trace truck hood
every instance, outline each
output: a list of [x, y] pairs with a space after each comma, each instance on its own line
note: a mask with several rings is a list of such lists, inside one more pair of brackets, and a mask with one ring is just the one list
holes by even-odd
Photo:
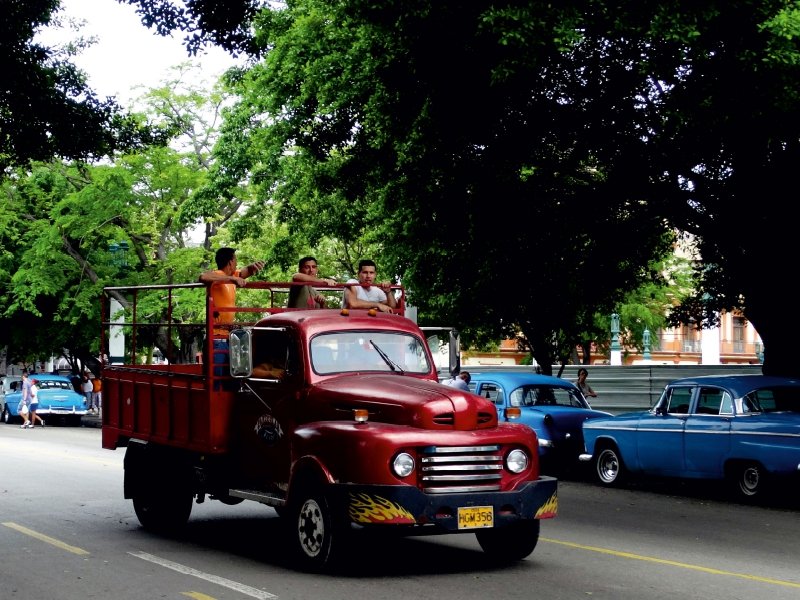
[[338, 377], [316, 384], [309, 393], [308, 398], [315, 410], [331, 420], [353, 419], [352, 412], [355, 408], [368, 409], [370, 421], [410, 426], [423, 429], [472, 430], [497, 426], [497, 413], [493, 404], [485, 398], [431, 381], [400, 375], [369, 374]]

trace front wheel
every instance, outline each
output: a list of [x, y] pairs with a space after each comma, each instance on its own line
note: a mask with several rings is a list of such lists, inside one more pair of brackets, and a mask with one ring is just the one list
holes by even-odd
[[173, 532], [186, 524], [191, 513], [193, 497], [190, 493], [175, 490], [170, 492], [154, 493], [141, 493], [134, 496], [133, 501], [134, 509], [138, 519], [144, 528], [155, 532], [164, 533]]
[[540, 529], [540, 520], [520, 520], [500, 528], [489, 528], [476, 532], [477, 540], [484, 552], [494, 560], [501, 562], [510, 562], [524, 559], [533, 552], [538, 542]]
[[614, 447], [602, 447], [599, 451], [595, 460], [596, 473], [601, 484], [605, 486], [613, 486], [621, 484], [625, 474], [625, 468], [620, 455], [618, 449]]
[[11, 424], [11, 422], [13, 418], [11, 415], [7, 405], [6, 403], [2, 415], [3, 422], [6, 424]]
[[338, 528], [324, 494], [320, 488], [316, 487], [304, 493], [288, 507], [289, 514], [286, 520], [290, 528], [290, 534], [293, 538], [294, 554], [299, 567], [307, 571], [317, 572], [322, 570], [329, 562], [333, 555], [332, 550], [343, 544], [345, 535], [344, 522]]

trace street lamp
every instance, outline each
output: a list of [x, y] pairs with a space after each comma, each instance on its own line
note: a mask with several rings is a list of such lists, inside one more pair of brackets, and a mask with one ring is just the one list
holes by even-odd
[[652, 358], [650, 349], [651, 347], [651, 334], [648, 328], [645, 328], [643, 335], [643, 341], [644, 349], [643, 358], [643, 362], [650, 363]]
[[118, 243], [113, 241], [108, 244], [108, 249], [112, 256], [112, 261], [108, 264], [111, 266], [124, 268], [128, 267], [127, 260], [127, 252], [130, 248], [128, 242], [123, 240]]
[[111, 260], [108, 266], [113, 267], [118, 266], [118, 262], [117, 255], [120, 249], [118, 243], [111, 241], [108, 246], [108, 250], [111, 255]]

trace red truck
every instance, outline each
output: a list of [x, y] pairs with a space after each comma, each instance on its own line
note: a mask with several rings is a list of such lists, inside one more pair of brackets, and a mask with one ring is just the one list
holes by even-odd
[[[107, 320], [105, 326], [126, 329], [126, 364], [103, 365], [103, 448], [126, 447], [124, 489], [144, 527], [156, 530], [174, 528], [187, 522], [194, 500], [214, 499], [232, 505], [248, 499], [274, 507], [289, 527], [294, 555], [305, 569], [320, 570], [359, 527], [389, 527], [415, 534], [475, 533], [483, 550], [497, 560], [516, 560], [529, 556], [538, 542], [539, 520], [557, 516], [557, 480], [539, 474], [537, 438], [530, 427], [508, 421], [519, 414], [500, 415], [490, 400], [440, 384], [430, 352], [420, 328], [401, 315], [361, 310], [289, 310], [274, 306], [275, 290], [292, 284], [249, 283], [247, 287], [268, 290], [271, 299], [267, 308], [218, 309], [206, 293], [205, 357], [203, 364], [136, 364], [136, 331], [143, 340], [145, 328], [166, 327], [170, 344], [176, 327], [171, 318], [165, 323], [137, 323], [136, 297], [154, 291], [154, 287], [106, 289], [128, 300], [128, 324]], [[227, 336], [215, 327], [210, 316], [219, 311], [267, 315], [252, 323], [236, 322]], [[187, 286], [162, 286], [154, 292], [169, 297], [171, 315], [174, 289]], [[397, 286], [403, 311], [403, 290]]]

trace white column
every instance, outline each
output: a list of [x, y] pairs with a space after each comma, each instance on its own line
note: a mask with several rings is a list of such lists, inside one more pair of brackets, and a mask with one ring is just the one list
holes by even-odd
[[[125, 348], [124, 328], [120, 326], [115, 326], [111, 325], [109, 329], [109, 364], [124, 364]], [[112, 298], [110, 301], [110, 321], [116, 323], [125, 323], [124, 311], [121, 304], [117, 300]]]
[[622, 366], [622, 350], [610, 350], [610, 365], [615, 366]]
[[701, 364], [706, 365], [717, 365], [721, 364], [720, 357], [720, 330], [718, 326], [710, 329], [703, 329], [702, 332], [701, 346], [702, 354]]

